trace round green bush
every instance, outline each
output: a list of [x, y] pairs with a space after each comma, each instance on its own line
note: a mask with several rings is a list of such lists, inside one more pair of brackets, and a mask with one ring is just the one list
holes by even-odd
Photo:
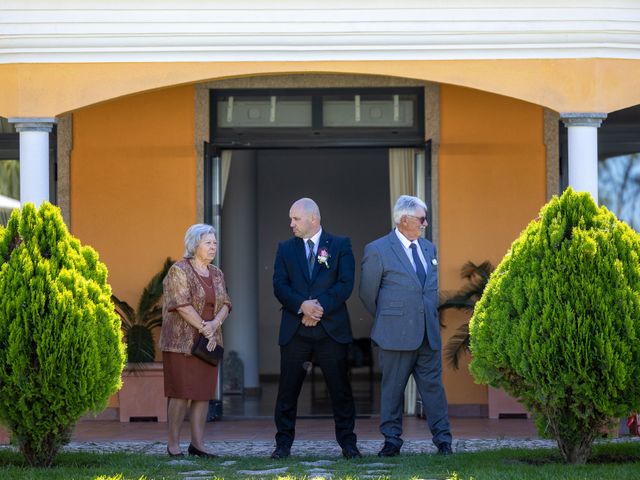
[[565, 460], [570, 463], [584, 463], [588, 457], [593, 440], [603, 432], [613, 419], [625, 416], [640, 406], [640, 235], [606, 209], [595, 204], [589, 194], [568, 189], [560, 198], [554, 197], [520, 235], [493, 274], [470, 322], [472, 360], [469, 368], [477, 382], [501, 388], [522, 401], [533, 414], [540, 433], [555, 439]]
[[45, 202], [38, 210], [28, 202], [21, 210], [14, 210], [6, 228], [0, 227], [0, 422], [7, 427], [29, 464], [40, 466], [50, 466], [61, 446], [67, 443], [76, 421], [87, 412], [98, 412], [105, 408], [108, 398], [119, 389], [125, 357], [119, 318], [110, 299], [111, 289], [107, 281], [107, 269], [93, 249], [83, 245], [69, 234], [57, 207]]

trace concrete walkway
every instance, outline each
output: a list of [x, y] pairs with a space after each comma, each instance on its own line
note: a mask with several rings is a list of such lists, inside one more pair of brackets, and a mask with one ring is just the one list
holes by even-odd
[[[124, 452], [159, 455], [166, 455], [166, 443], [162, 442], [132, 441], [102, 441], [98, 442], [72, 442], [64, 447], [64, 451]], [[467, 452], [505, 448], [553, 448], [557, 445], [551, 440], [531, 439], [458, 439], [453, 441], [452, 447], [455, 452]], [[274, 441], [221, 441], [213, 442], [209, 441], [205, 443], [209, 451], [213, 452], [220, 456], [235, 456], [268, 457], [275, 447]], [[291, 456], [323, 456], [340, 458], [341, 450], [335, 441], [323, 440], [301, 440], [294, 443], [291, 452]], [[430, 440], [407, 440], [402, 447], [402, 454], [435, 453], [436, 449]], [[383, 442], [374, 440], [362, 440], [357, 443], [363, 455], [375, 456], [381, 447]], [[183, 453], [187, 451], [188, 441], [182, 444]]]
[[[71, 443], [64, 447], [65, 451], [122, 452], [161, 455], [166, 455], [166, 423], [123, 423], [115, 421], [83, 420], [75, 428]], [[483, 418], [452, 418], [451, 422], [454, 439], [452, 446], [454, 452], [468, 452], [504, 448], [556, 448], [556, 442], [539, 438], [530, 419], [512, 419], [494, 420]], [[207, 449], [221, 456], [246, 456], [269, 457], [275, 445], [273, 438], [275, 431], [272, 418], [259, 417], [255, 418], [226, 418], [221, 421], [207, 423], [205, 436]], [[297, 424], [297, 438], [292, 448], [292, 456], [321, 456], [340, 458], [341, 451], [334, 438], [333, 420], [329, 418], [301, 418]], [[431, 441], [425, 420], [412, 416], [403, 418], [404, 429], [402, 453], [435, 453], [435, 448]], [[375, 456], [384, 442], [378, 431], [379, 417], [357, 418], [356, 427], [359, 448], [364, 455]], [[182, 429], [181, 444], [185, 453], [189, 444], [189, 425], [185, 422]], [[624, 437], [616, 441], [640, 441], [640, 437]], [[7, 445], [1, 448], [14, 448]]]

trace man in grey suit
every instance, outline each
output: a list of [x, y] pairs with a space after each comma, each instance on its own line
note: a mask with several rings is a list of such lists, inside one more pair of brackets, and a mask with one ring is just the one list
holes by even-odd
[[413, 375], [423, 402], [429, 427], [439, 454], [446, 455], [452, 454], [447, 402], [441, 378], [441, 341], [437, 309], [438, 288], [436, 251], [434, 245], [422, 237], [426, 224], [427, 205], [417, 197], [401, 195], [395, 204], [393, 218], [396, 228], [387, 235], [372, 242], [365, 247], [362, 265], [359, 295], [366, 308], [375, 317], [371, 335], [372, 339], [379, 347], [379, 362], [382, 374], [380, 431], [385, 439], [384, 445], [377, 455], [383, 457], [395, 456], [399, 454], [403, 442], [401, 438], [404, 391], [410, 375]]

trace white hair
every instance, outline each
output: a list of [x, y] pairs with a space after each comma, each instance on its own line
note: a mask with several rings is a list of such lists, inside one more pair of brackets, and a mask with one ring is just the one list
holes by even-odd
[[194, 224], [187, 229], [184, 239], [184, 258], [188, 259], [193, 258], [198, 246], [205, 235], [216, 234], [215, 228], [207, 224]]
[[424, 201], [417, 197], [406, 195], [401, 195], [396, 202], [393, 212], [393, 221], [397, 226], [400, 222], [402, 217], [406, 215], [414, 215], [417, 208], [423, 208], [426, 214], [427, 210], [427, 207]]

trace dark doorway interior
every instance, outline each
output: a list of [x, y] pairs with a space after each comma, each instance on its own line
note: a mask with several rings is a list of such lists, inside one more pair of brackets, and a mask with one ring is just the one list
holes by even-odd
[[[272, 415], [279, 369], [279, 350], [277, 340], [280, 317], [280, 306], [273, 295], [272, 280], [274, 257], [278, 242], [291, 237], [288, 214], [292, 203], [303, 196], [313, 198], [320, 206], [323, 228], [334, 234], [350, 237], [356, 264], [356, 280], [353, 293], [348, 302], [354, 338], [369, 338], [372, 320], [358, 299], [359, 271], [364, 246], [372, 240], [388, 232], [390, 228], [388, 150], [384, 148], [318, 148], [314, 149], [265, 149], [237, 151], [232, 154], [228, 189], [242, 183], [234, 176], [233, 161], [256, 161], [257, 199], [256, 204], [258, 271], [259, 355], [261, 394], [258, 398], [225, 396], [225, 415]], [[377, 376], [370, 382], [369, 369], [365, 366], [353, 369], [353, 386], [359, 415], [379, 412]], [[299, 405], [299, 415], [331, 415], [331, 406], [320, 372], [317, 368], [313, 392], [309, 375], [305, 382]], [[247, 215], [251, 212], [237, 212], [232, 205], [225, 204], [225, 212]]]

